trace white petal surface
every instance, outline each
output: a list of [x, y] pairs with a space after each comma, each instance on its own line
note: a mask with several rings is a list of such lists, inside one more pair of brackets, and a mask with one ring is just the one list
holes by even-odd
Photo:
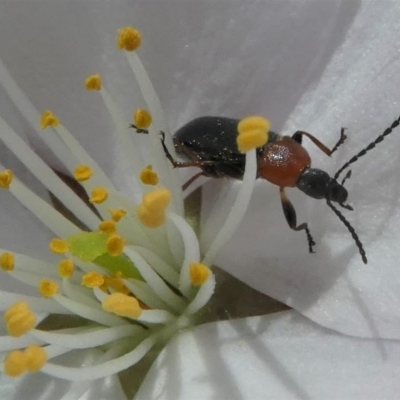
[[[355, 244], [348, 231], [323, 201], [309, 198], [296, 189], [287, 191], [298, 213], [297, 223], [307, 222], [317, 244], [315, 248], [316, 254], [309, 254], [304, 232], [290, 232], [281, 209], [278, 188], [266, 182], [259, 182], [251, 205], [241, 227], [217, 260], [217, 264], [255, 288], [288, 304], [321, 325], [346, 333], [363, 337], [400, 338], [400, 273], [397, 250], [400, 242], [399, 158], [400, 128], [352, 166], [353, 175], [346, 183], [353, 212], [341, 209], [363, 242], [369, 262], [363, 265]], [[341, 43], [331, 55], [320, 79], [315, 79], [313, 86], [307, 90], [288, 120], [284, 133], [291, 134], [299, 129], [311, 132], [331, 147], [338, 138], [340, 127], [347, 127], [348, 140], [330, 160], [305, 138], [303, 143], [313, 157], [313, 167], [325, 169], [332, 175], [350, 158], [373, 140], [399, 116], [398, 89], [400, 85], [399, 26], [400, 9], [398, 2], [360, 2], [357, 14], [345, 31]], [[325, 29], [318, 33], [323, 38], [330, 24], [339, 24], [343, 16], [335, 14]], [[214, 197], [218, 183], [214, 182], [207, 190], [205, 198]], [[224, 207], [217, 212], [222, 220], [228, 207], [224, 196]], [[214, 228], [218, 228], [218, 218], [213, 217]], [[209, 230], [205, 242], [213, 240]]]
[[241, 399], [325, 399], [352, 399], [397, 399], [400, 386], [400, 343], [396, 341], [385, 341], [358, 339], [344, 336], [320, 327], [292, 310], [264, 317], [256, 317], [239, 320], [208, 324], [197, 328], [193, 331], [182, 333], [170, 343], [155, 362], [137, 396], [138, 399]]

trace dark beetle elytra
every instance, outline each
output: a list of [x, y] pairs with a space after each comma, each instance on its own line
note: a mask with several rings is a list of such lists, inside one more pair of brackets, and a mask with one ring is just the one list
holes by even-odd
[[[321, 169], [311, 168], [311, 159], [308, 153], [302, 145], [302, 139], [305, 135], [321, 150], [330, 157], [345, 140], [345, 128], [341, 128], [339, 141], [330, 149], [312, 135], [303, 131], [297, 131], [291, 136], [282, 136], [270, 131], [266, 145], [257, 150], [257, 178], [265, 179], [279, 187], [283, 211], [290, 228], [296, 231], [304, 230], [307, 236], [309, 251], [313, 252], [314, 241], [310, 233], [307, 223], [297, 224], [295, 209], [284, 191], [284, 187], [296, 187], [309, 196], [318, 199], [325, 199], [328, 205], [349, 230], [356, 244], [364, 263], [368, 263], [365, 251], [354, 229], [341, 213], [332, 203], [336, 203], [345, 209], [352, 210], [351, 206], [345, 204], [348, 194], [343, 184], [351, 175], [350, 169], [341, 182], [336, 181], [340, 174], [348, 167], [372, 149], [396, 128], [400, 122], [400, 116], [387, 129], [365, 148], [355, 155], [338, 170], [333, 178]], [[226, 177], [237, 179], [242, 179], [245, 166], [245, 155], [239, 152], [236, 141], [238, 133], [238, 124], [240, 120], [222, 117], [213, 117], [209, 116], [195, 119], [183, 126], [175, 133], [173, 140], [176, 150], [188, 161], [178, 161], [173, 159], [164, 142], [164, 136], [162, 132], [162, 143], [166, 155], [174, 167], [178, 168], [194, 166], [201, 168], [201, 172], [197, 174], [184, 185], [184, 189], [201, 175], [217, 178]]]

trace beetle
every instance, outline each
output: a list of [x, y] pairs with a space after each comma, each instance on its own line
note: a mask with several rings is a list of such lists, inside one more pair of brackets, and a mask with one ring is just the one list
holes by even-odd
[[[352, 175], [350, 169], [339, 184], [338, 179], [342, 172], [372, 149], [396, 128], [400, 122], [400, 116], [380, 135], [366, 147], [355, 155], [338, 170], [333, 177], [321, 169], [311, 168], [311, 159], [307, 151], [302, 145], [302, 140], [305, 135], [322, 151], [330, 157], [346, 139], [345, 128], [341, 128], [340, 137], [331, 150], [310, 133], [303, 131], [297, 131], [291, 136], [283, 136], [271, 131], [268, 135], [268, 140], [265, 145], [257, 149], [257, 178], [264, 179], [279, 187], [281, 202], [284, 215], [290, 228], [295, 231], [305, 231], [310, 254], [314, 252], [313, 248], [315, 244], [307, 223], [297, 224], [296, 212], [285, 192], [285, 187], [296, 187], [309, 196], [316, 199], [325, 199], [328, 205], [347, 228], [355, 242], [364, 263], [367, 263], [366, 253], [360, 240], [354, 229], [344, 216], [332, 203], [337, 203], [340, 207], [350, 210], [354, 209], [346, 203], [349, 194], [344, 186], [345, 181]], [[186, 161], [178, 161], [173, 158], [165, 143], [165, 134], [161, 132], [162, 138], [161, 142], [166, 156], [175, 168], [190, 167], [198, 167], [202, 170], [190, 179], [183, 188], [187, 187], [201, 175], [216, 178], [226, 177], [236, 179], [242, 179], [245, 167], [245, 155], [238, 150], [236, 139], [238, 134], [238, 125], [241, 120], [224, 117], [206, 116], [192, 120], [177, 130], [173, 137], [173, 141], [176, 151], [186, 159]]]

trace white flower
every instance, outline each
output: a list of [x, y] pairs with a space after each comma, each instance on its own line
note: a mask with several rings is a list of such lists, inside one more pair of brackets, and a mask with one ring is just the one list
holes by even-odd
[[[361, 340], [332, 333], [310, 322], [293, 311], [266, 317], [257, 317], [209, 324], [189, 330], [183, 329], [192, 326], [191, 316], [195, 308], [203, 305], [212, 293], [213, 280], [212, 275], [199, 291], [191, 289], [187, 271], [189, 257], [182, 257], [182, 249], [192, 255], [192, 261], [200, 261], [197, 239], [190, 227], [180, 216], [182, 212], [179, 190], [173, 176], [169, 174], [169, 166], [161, 150], [157, 135], [159, 129], [166, 129], [166, 124], [158, 118], [163, 114], [157, 110], [154, 114], [154, 98], [147, 98], [155, 119], [150, 135], [156, 153], [154, 169], [161, 174], [163, 183], [168, 182], [167, 188], [172, 189], [172, 204], [165, 215], [169, 223], [168, 230], [177, 228], [180, 233], [169, 234], [171, 249], [178, 251], [172, 255], [182, 261], [176, 263], [178, 269], [175, 275], [162, 264], [169, 257], [166, 253], [157, 263], [162, 280], [150, 271], [133, 249], [125, 248], [126, 254], [132, 258], [149, 287], [140, 292], [140, 282], [124, 281], [133, 293], [133, 282], [137, 284], [135, 290], [145, 296], [148, 305], [158, 297], [167, 303], [167, 307], [152, 305], [152, 310], [139, 311], [140, 315], [130, 316], [146, 325], [157, 322], [156, 327], [165, 326], [167, 333], [161, 328], [155, 334], [131, 332], [132, 337], [143, 339], [144, 345], [133, 343], [115, 342], [116, 332], [104, 332], [104, 338], [91, 332], [85, 342], [82, 337], [81, 347], [87, 347], [96, 341], [111, 339], [113, 344], [105, 353], [93, 351], [89, 355], [93, 359], [75, 360], [75, 365], [86, 364], [80, 371], [55, 367], [51, 362], [44, 366], [44, 372], [70, 379], [88, 379], [115, 373], [121, 365], [121, 360], [98, 367], [89, 367], [103, 357], [117, 357], [113, 353], [121, 350], [131, 362], [139, 351], [145, 347], [145, 353], [155, 341], [156, 334], [166, 334], [166, 339], [175, 336], [153, 366], [138, 394], [138, 398], [207, 398], [211, 397], [266, 398], [396, 398], [397, 394], [396, 386], [398, 370], [399, 346], [396, 341]], [[182, 2], [169, 7], [167, 14], [163, 8], [157, 9], [142, 2], [135, 5], [131, 23], [147, 18], [143, 31], [146, 37], [155, 32], [163, 38], [163, 45], [158, 48], [143, 47], [143, 57], [163, 101], [167, 106], [170, 125], [176, 127], [195, 116], [206, 114], [241, 116], [258, 113], [276, 117], [275, 127], [282, 123], [303, 94], [308, 92], [299, 104], [302, 109], [293, 114], [293, 126], [288, 132], [301, 128], [311, 132], [326, 142], [333, 141], [331, 131], [338, 131], [341, 125], [349, 125], [353, 117], [348, 115], [343, 124], [337, 120], [341, 114], [337, 104], [328, 108], [327, 115], [333, 108], [336, 112], [324, 119], [320, 118], [315, 128], [309, 125], [309, 119], [324, 115], [325, 111], [316, 110], [322, 99], [313, 99], [315, 87], [315, 77], [324, 73], [329, 57], [338, 49], [346, 48], [346, 33], [351, 31], [350, 39], [355, 36], [352, 30], [361, 29], [371, 21], [367, 17], [381, 12], [381, 16], [395, 21], [396, 11], [390, 4], [384, 9], [365, 3], [355, 4], [331, 2], [325, 4], [306, 2], [295, 3], [249, 3], [247, 7], [238, 9], [230, 5], [222, 6], [212, 2], [206, 6]], [[351, 281], [342, 270], [352, 263], [359, 266], [357, 273], [360, 277], [367, 270], [361, 263], [354, 244], [345, 230], [334, 218], [329, 219], [329, 224], [337, 224], [337, 230], [328, 228], [328, 218], [314, 207], [314, 217], [310, 212], [310, 226], [318, 242], [316, 255], [308, 255], [303, 234], [289, 231], [281, 214], [277, 189], [269, 196], [266, 182], [261, 182], [255, 195], [248, 214], [227, 251], [218, 259], [218, 263], [258, 288], [279, 298], [322, 324], [337, 330], [364, 336], [396, 337], [396, 323], [393, 317], [398, 300], [392, 289], [396, 284], [395, 273], [383, 281], [390, 286], [388, 298], [392, 299], [385, 321], [377, 321], [369, 317], [368, 312], [361, 302], [335, 297], [335, 291], [329, 290], [333, 281], [340, 286]], [[111, 114], [96, 114], [96, 120], [87, 125], [80, 141], [94, 156], [101, 140], [93, 140], [96, 133], [96, 139], [106, 131], [126, 131], [127, 121], [116, 117], [119, 112], [112, 98], [119, 102], [126, 96], [131, 97], [131, 76], [121, 69], [115, 52], [110, 51], [111, 36], [118, 25], [114, 19], [131, 11], [129, 7], [125, 10], [122, 5], [115, 16], [113, 12], [100, 13], [110, 4], [98, 2], [94, 11], [85, 4], [66, 3], [39, 7], [26, 5], [5, 7], [3, 15], [4, 21], [0, 28], [13, 33], [12, 27], [18, 26], [17, 34], [19, 47], [28, 38], [32, 40], [29, 33], [20, 28], [18, 14], [34, 17], [36, 12], [41, 14], [40, 18], [31, 18], [32, 30], [43, 43], [57, 41], [57, 53], [66, 54], [59, 46], [63, 43], [74, 44], [74, 48], [70, 50], [74, 57], [62, 58], [63, 67], [61, 71], [73, 71], [74, 79], [67, 79], [67, 75], [57, 74], [57, 59], [51, 46], [42, 46], [41, 58], [45, 65], [35, 62], [30, 64], [30, 75], [24, 79], [27, 69], [25, 64], [20, 69], [12, 67], [12, 74], [20, 85], [28, 90], [36, 107], [48, 108], [48, 101], [56, 102], [51, 107], [57, 110], [57, 115], [65, 112], [66, 117], [60, 115], [62, 121], [69, 121], [82, 116], [86, 118], [94, 103], [86, 99], [79, 104], [72, 95], [78, 89], [70, 86], [76, 81], [76, 69], [82, 80], [87, 73], [98, 69], [98, 64], [88, 67], [93, 60], [96, 46], [85, 40], [80, 41], [76, 52], [77, 40], [64, 41], [56, 39], [57, 34], [68, 32], [81, 40], [81, 30], [92, 32], [94, 27], [99, 30], [100, 44], [105, 35], [103, 57], [109, 67], [116, 67], [103, 73], [106, 88], [113, 75], [118, 77], [116, 84], [109, 88], [109, 94], [102, 89], [102, 94]], [[52, 392], [49, 385], [47, 393], [39, 383], [42, 375], [36, 373], [33, 378], [23, 377], [17, 389], [8, 379], [4, 380], [4, 394], [9, 388], [14, 398], [22, 398], [28, 394], [32, 395], [30, 382], [35, 379], [35, 386], [43, 398], [50, 393], [49, 398], [60, 397], [65, 389], [66, 398], [76, 398], [90, 389], [86, 394], [90, 398], [118, 398], [124, 395], [118, 392], [105, 392], [113, 378], [106, 379], [103, 385], [83, 383], [75, 383], [68, 387], [58, 386], [57, 392]], [[133, 186], [127, 172], [137, 161], [133, 154], [134, 148], [129, 148], [129, 139], [120, 134], [122, 146], [110, 152], [110, 145], [102, 150], [108, 161], [102, 163], [107, 171], [112, 170], [112, 182], [116, 182], [128, 192]], [[103, 301], [104, 293], [97, 289], [92, 290], [95, 296], [91, 299], [86, 290], [65, 280], [63, 286], [64, 296], [57, 294], [54, 299], [63, 307], [46, 311], [60, 311], [74, 304], [73, 311], [100, 324], [105, 324], [104, 312], [84, 314], [85, 302], [95, 308], [92, 302]], [[15, 234], [10, 229], [0, 232], [5, 247], [20, 248], [21, 244], [26, 244], [27, 253], [42, 255], [39, 249], [46, 242], [39, 238], [34, 246], [32, 238], [42, 232], [28, 220], [15, 224], [15, 216], [2, 212], [1, 217], [15, 225]], [[216, 227], [221, 228], [220, 220], [226, 221], [225, 210], [230, 199], [225, 199], [221, 206], [213, 206], [217, 217], [203, 228], [203, 256], [207, 249]], [[42, 98], [37, 89], [30, 89], [30, 85], [36, 85], [36, 77], [43, 66], [50, 69], [43, 76], [53, 73], [57, 78], [57, 85], [49, 85], [48, 93]], [[45, 207], [46, 212], [41, 214], [41, 219], [48, 222], [52, 230], [60, 229], [69, 234], [70, 223], [55, 216]], [[42, 203], [37, 203], [33, 194], [26, 195], [26, 187], [19, 185], [16, 195], [30, 207], [36, 207], [36, 214], [43, 210]], [[177, 14], [184, 34], [179, 37], [182, 42], [170, 40], [177, 36], [175, 32], [160, 34], [161, 29], [175, 25], [166, 23], [170, 14], [175, 24]], [[138, 198], [128, 198], [111, 189], [108, 201], [127, 205], [131, 211]], [[123, 324], [125, 320], [115, 316], [109, 317], [109, 327], [127, 331], [141, 329], [137, 324]], [[73, 146], [71, 154], [93, 162], [72, 139], [62, 127], [58, 134]], [[352, 324], [353, 314], [346, 314], [341, 310], [357, 308], [367, 322], [364, 326], [357, 322]], [[372, 278], [376, 275], [378, 267], [370, 262], [367, 267], [374, 265], [369, 271], [364, 289], [367, 298], [371, 297], [369, 290]], [[29, 271], [12, 273], [21, 279], [30, 282], [30, 258], [19, 264]], [[297, 197], [293, 194], [293, 201], [301, 216], [301, 204], [317, 204], [314, 200]], [[19, 157], [26, 162], [33, 157], [17, 142], [14, 150], [21, 151]], [[305, 269], [298, 263], [318, 263], [319, 270], [305, 274]], [[140, 239], [129, 237], [131, 224], [138, 224], [132, 214], [128, 226], [121, 228], [131, 242]], [[324, 94], [324, 103], [329, 103], [332, 89], [340, 86], [332, 77], [331, 86], [327, 85], [329, 96]], [[91, 214], [86, 212], [77, 216], [94, 229]], [[145, 143], [142, 154], [147, 157], [149, 137], [133, 138]], [[20, 111], [29, 120], [36, 122], [28, 108], [23, 105]], [[337, 154], [343, 162], [355, 152], [350, 149]], [[245, 185], [251, 186], [251, 179], [240, 185], [241, 196], [250, 194]], [[127, 149], [132, 158], [120, 163], [120, 152]], [[348, 246], [349, 261], [339, 254], [340, 246]], [[65, 98], [70, 108], [57, 107], [56, 98]], [[372, 125], [376, 126], [384, 119], [378, 109]], [[183, 296], [174, 296], [175, 291], [168, 292], [169, 288], [165, 281], [182, 292]], [[189, 59], [196, 64], [187, 71], [180, 66]], [[326, 308], [326, 299], [337, 306], [339, 318], [331, 308]], [[341, 236], [341, 243], [333, 236], [324, 242], [321, 238], [328, 238], [329, 231]], [[14, 66], [13, 57], [6, 54], [4, 59], [8, 66]], [[86, 277], [90, 284], [102, 278], [95, 274]], [[67, 126], [75, 133], [83, 129], [68, 122]], [[264, 215], [272, 215], [271, 223], [260, 223]], [[53, 345], [54, 353], [66, 351], [59, 344]], [[140, 65], [131, 60], [135, 74], [140, 73]], [[61, 197], [76, 212], [80, 212], [69, 199]], [[296, 50], [301, 42], [306, 40], [307, 46], [301, 47], [302, 53], [298, 54]], [[347, 81], [345, 95], [354, 101]], [[78, 241], [83, 238], [83, 245], [92, 250], [84, 236], [78, 236]], [[326, 123], [330, 130], [319, 136], [319, 132]], [[28, 342], [39, 333], [35, 331], [26, 335]], [[265, 54], [260, 54], [259, 47], [265, 41], [266, 49]], [[199, 11], [207, 23], [199, 25]], [[166, 237], [161, 235], [154, 239], [162, 244]], [[309, 289], [313, 282], [328, 283]], [[380, 247], [390, 256], [391, 244], [384, 248]], [[265, 265], [266, 256], [272, 258], [271, 266]], [[9, 96], [16, 93], [15, 88], [7, 88]], [[101, 175], [100, 168], [95, 167], [94, 177]], [[79, 24], [80, 17], [84, 20], [90, 29]], [[371, 246], [369, 242], [364, 242], [369, 256]], [[51, 334], [40, 338], [48, 344]], [[361, 184], [358, 191], [364, 195], [365, 185]], [[122, 109], [131, 109], [132, 105], [125, 102]], [[41, 266], [46, 272], [50, 270], [47, 262]], [[263, 252], [258, 253], [257, 244], [259, 239]], [[0, 299], [4, 308], [7, 298], [3, 295]], [[338, 70], [331, 66], [333, 76], [337, 77]], [[326, 226], [319, 228], [313, 218], [320, 223], [324, 222]], [[8, 24], [9, 14], [14, 16], [12, 25]], [[111, 309], [124, 315], [113, 303]], [[20, 106], [24, 103], [19, 96], [15, 102]], [[397, 114], [385, 122], [382, 128], [386, 127]], [[184, 246], [180, 246], [181, 237], [187, 239], [189, 234], [190, 240], [184, 240]], [[11, 119], [10, 124], [19, 127], [19, 122]], [[294, 273], [300, 270], [300, 277], [296, 282]], [[138, 80], [141, 85], [146, 78], [142, 74]], [[360, 134], [357, 139], [361, 145], [365, 141]], [[126, 346], [131, 346], [133, 353], [126, 353]], [[258, 77], [263, 77], [266, 86], [260, 84]], [[58, 97], [49, 94], [54, 89], [58, 92]], [[382, 29], [377, 29], [377, 33], [386, 32], [387, 26]], [[366, 170], [363, 177], [374, 177]], [[54, 25], [51, 31], [42, 24]], [[106, 30], [108, 24], [115, 25], [114, 29]], [[279, 82], [279, 89], [274, 89], [274, 81]], [[302, 104], [314, 104], [316, 108], [306, 107]], [[19, 243], [6, 242], [11, 232], [12, 241]], [[87, 266], [78, 259], [83, 271]], [[5, 87], [11, 81], [7, 79], [2, 81]], [[3, 341], [5, 348], [13, 341]], [[99, 206], [99, 212], [105, 214], [106, 210]], [[152, 70], [161, 63], [159, 72]], [[175, 87], [167, 80], [172, 76]], [[80, 48], [84, 54], [82, 58], [78, 57]], [[382, 297], [385, 288], [376, 293]], [[382, 193], [376, 193], [377, 202], [381, 197]], [[171, 69], [171, 60], [178, 64]], [[73, 345], [73, 338], [64, 346]], [[386, 208], [389, 196], [384, 196]], [[395, 232], [389, 227], [389, 231], [395, 238]], [[110, 127], [110, 120], [114, 121], [115, 127]], [[47, 52], [52, 55], [48, 59], [44, 56]], [[378, 61], [385, 64], [383, 55]], [[393, 168], [388, 161], [387, 171]], [[346, 326], [342, 323], [347, 319], [350, 323]], [[60, 340], [55, 333], [52, 340]], [[352, 291], [355, 297], [359, 288]], [[41, 301], [39, 308], [46, 309]], [[21, 341], [20, 347], [29, 344]], [[150, 85], [144, 84], [144, 90], [148, 89]], [[356, 123], [366, 123], [364, 118]], [[133, 166], [134, 171], [138, 171], [137, 164]], [[133, 97], [137, 102], [137, 90]], [[44, 159], [49, 155], [42, 151]], [[392, 330], [385, 328], [391, 323]], [[10, 187], [15, 189], [15, 180]], [[27, 229], [20, 227], [25, 222]], [[86, 331], [86, 326], [77, 329]], [[187, 43], [189, 50], [183, 51]], [[384, 95], [391, 92], [388, 87]], [[378, 158], [372, 156], [368, 162]], [[54, 160], [47, 158], [53, 166]], [[97, 266], [91, 264], [90, 271]], [[44, 178], [48, 185], [53, 183]], [[30, 303], [35, 304], [35, 300], [29, 299]], [[152, 56], [157, 63], [151, 63]], [[83, 69], [79, 62], [86, 64]], [[374, 131], [370, 138], [377, 136]], [[320, 161], [316, 154], [313, 159]], [[256, 204], [262, 203], [261, 210]], [[106, 20], [102, 19], [101, 15], [106, 15]], [[108, 178], [101, 176], [103, 182]], [[210, 41], [210, 37], [219, 39]], [[174, 57], [174, 48], [178, 55]], [[183, 333], [177, 333], [182, 327]], [[55, 20], [56, 15], [63, 15]], [[33, 171], [36, 167], [28, 166]], [[8, 202], [4, 207], [11, 207]], [[332, 264], [329, 269], [325, 264]], [[349, 183], [356, 180], [354, 176]], [[265, 81], [264, 74], [269, 76]], [[378, 41], [383, 39], [377, 35]], [[350, 192], [355, 194], [355, 188]], [[250, 222], [250, 228], [245, 227]], [[331, 270], [336, 264], [336, 270]], [[282, 101], [287, 107], [283, 108]]]

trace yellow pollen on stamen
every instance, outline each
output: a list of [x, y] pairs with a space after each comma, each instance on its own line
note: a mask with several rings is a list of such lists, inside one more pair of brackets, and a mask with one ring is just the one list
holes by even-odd
[[0, 187], [4, 189], [8, 189], [13, 179], [13, 173], [10, 169], [6, 169], [6, 170], [0, 172]]
[[190, 266], [190, 276], [191, 284], [194, 286], [200, 286], [205, 283], [208, 279], [210, 275], [211, 272], [209, 268], [205, 264], [199, 263], [191, 263]]
[[0, 255], [0, 267], [5, 271], [11, 271], [14, 269], [15, 257], [13, 253], [7, 252], [5, 252]]
[[49, 110], [45, 110], [42, 115], [40, 121], [40, 125], [41, 129], [44, 129], [48, 127], [57, 127], [59, 124], [59, 120], [57, 116], [52, 112]]
[[140, 179], [142, 183], [148, 185], [153, 185], [151, 186], [157, 185], [159, 181], [157, 173], [153, 170], [151, 165], [149, 165], [143, 169], [142, 170], [140, 174]]
[[100, 204], [107, 200], [108, 196], [108, 192], [106, 188], [104, 187], [97, 187], [92, 190], [90, 199], [89, 200], [91, 203]]
[[140, 317], [142, 310], [137, 299], [131, 296], [128, 296], [122, 293], [113, 293], [106, 298], [102, 303], [103, 310], [110, 312], [122, 317], [127, 317], [136, 318]]
[[89, 288], [99, 287], [103, 285], [104, 283], [104, 276], [97, 272], [93, 271], [85, 274], [82, 278], [81, 284], [86, 287]]
[[21, 301], [16, 303], [15, 303], [5, 311], [4, 318], [5, 323], [7, 331], [10, 336], [17, 337], [21, 336], [33, 329], [36, 324], [37, 318], [35, 314], [31, 311], [27, 303]]
[[67, 252], [68, 250], [68, 243], [65, 241], [59, 238], [53, 238], [49, 243], [49, 247], [51, 251], [57, 254], [63, 254]]
[[111, 217], [113, 221], [118, 222], [125, 216], [126, 216], [127, 212], [125, 210], [121, 209], [117, 209], [109, 208], [109, 210]]
[[134, 51], [140, 46], [141, 42], [141, 32], [136, 29], [132, 27], [125, 27], [118, 30], [117, 44], [117, 48], [122, 50], [123, 49], [127, 51]]
[[44, 348], [37, 345], [30, 345], [25, 349], [24, 353], [25, 359], [26, 357], [25, 364], [25, 369], [30, 372], [37, 372], [46, 364], [47, 360], [47, 354]]
[[58, 292], [58, 284], [55, 282], [49, 279], [45, 279], [41, 280], [38, 287], [39, 293], [43, 296], [48, 298], [53, 296], [54, 295]]
[[171, 193], [168, 189], [160, 188], [161, 189], [156, 189], [143, 195], [142, 203], [136, 207], [136, 210], [138, 217], [143, 225], [149, 228], [156, 228], [162, 225], [165, 221], [165, 211], [170, 202], [171, 198]]
[[92, 170], [89, 166], [85, 165], [80, 165], [76, 167], [73, 174], [76, 181], [77, 180], [79, 182], [83, 182], [87, 180], [93, 175], [93, 171]]
[[72, 260], [68, 259], [64, 259], [66, 260], [61, 260], [58, 265], [58, 274], [63, 278], [67, 278], [71, 277], [74, 272], [75, 268], [75, 267]]
[[88, 91], [94, 90], [99, 91], [101, 90], [102, 86], [101, 76], [98, 74], [94, 74], [86, 78], [85, 82], [85, 86]]
[[113, 220], [103, 220], [99, 225], [99, 231], [111, 234], [115, 233], [117, 228], [116, 227], [116, 222]]
[[120, 236], [116, 234], [113, 234], [107, 239], [106, 244], [107, 250], [109, 254], [113, 256], [117, 256], [121, 254], [123, 251], [124, 247], [127, 241]]
[[152, 122], [152, 118], [150, 113], [147, 110], [143, 109], [136, 109], [136, 110], [133, 115], [134, 125], [135, 123], [136, 128], [141, 129], [146, 129], [150, 126]]
[[113, 289], [115, 292], [119, 292], [127, 295], [128, 294], [130, 293], [129, 289], [125, 286], [122, 280], [123, 276], [121, 272], [116, 272], [112, 277], [106, 276], [105, 277], [105, 291], [109, 288]]
[[270, 129], [270, 124], [268, 120], [262, 117], [256, 116], [252, 116], [243, 119], [239, 122], [238, 127], [238, 134], [237, 141], [238, 149], [243, 153], [247, 152], [255, 148], [263, 146], [268, 140], [268, 133]]
[[17, 377], [21, 375], [25, 370], [26, 357], [24, 353], [22, 351], [18, 350], [14, 350], [10, 352], [9, 352], [5, 358], [4, 363], [4, 372], [9, 376], [13, 377]]

